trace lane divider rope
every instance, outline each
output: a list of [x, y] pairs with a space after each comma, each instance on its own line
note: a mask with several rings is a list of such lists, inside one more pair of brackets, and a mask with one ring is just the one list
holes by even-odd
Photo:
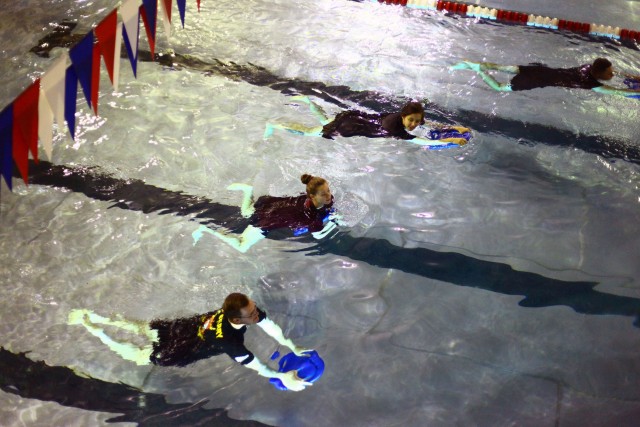
[[458, 2], [437, 0], [370, 0], [374, 2], [383, 3], [391, 5], [399, 5], [411, 8], [442, 11], [458, 14], [464, 16], [488, 19], [503, 22], [557, 30], [563, 30], [577, 33], [608, 37], [615, 39], [640, 42], [640, 31], [636, 31], [593, 23], [586, 23], [519, 12], [485, 7]]

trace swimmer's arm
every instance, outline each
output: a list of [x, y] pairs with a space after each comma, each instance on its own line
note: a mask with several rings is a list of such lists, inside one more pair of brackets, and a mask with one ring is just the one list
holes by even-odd
[[301, 380], [296, 376], [296, 372], [295, 370], [284, 373], [277, 372], [262, 363], [256, 356], [250, 363], [243, 365], [257, 372], [261, 376], [268, 378], [276, 378], [282, 381], [282, 382], [288, 390], [295, 391], [301, 391], [307, 386], [313, 385], [312, 383]]
[[594, 91], [605, 94], [623, 96], [636, 95], [640, 95], [640, 89], [629, 89], [617, 88], [606, 85], [602, 85], [604, 86], [599, 86], [592, 89]]
[[438, 130], [445, 129], [451, 129], [455, 130], [460, 133], [470, 132], [470, 129], [465, 127], [460, 126], [456, 126], [446, 125], [440, 123], [428, 121], [425, 121], [424, 127], [425, 125], [430, 129], [434, 129]]
[[438, 141], [452, 143], [462, 146], [467, 144], [469, 142], [464, 138], [443, 138], [445, 139], [441, 139]]
[[256, 324], [259, 326], [270, 336], [276, 340], [279, 344], [287, 347], [291, 349], [295, 354], [299, 356], [303, 353], [312, 350], [303, 348], [295, 345], [291, 339], [285, 338], [281, 328], [268, 317]]
[[628, 73], [622, 72], [617, 72], [617, 74], [621, 74], [620, 75], [625, 77], [628, 78], [635, 80], [640, 80], [640, 75], [633, 75]]

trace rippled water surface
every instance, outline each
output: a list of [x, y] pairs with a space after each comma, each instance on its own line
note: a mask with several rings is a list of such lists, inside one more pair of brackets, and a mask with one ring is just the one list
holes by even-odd
[[[638, 101], [581, 91], [550, 88], [518, 93], [494, 93], [471, 71], [449, 71], [460, 58], [509, 64], [543, 62], [557, 67], [578, 65], [606, 55], [622, 71], [640, 74], [640, 58], [635, 45], [371, 3], [331, 0], [203, 1], [200, 13], [189, 3], [185, 30], [176, 26], [169, 39], [159, 27], [157, 50], [201, 60], [199, 67], [139, 62], [137, 80], [124, 59], [117, 93], [102, 73], [99, 116], [95, 118], [79, 92], [76, 139], [56, 132], [52, 162], [82, 178], [112, 176], [111, 185], [130, 186], [167, 203], [163, 210], [147, 209], [136, 191], [119, 200], [104, 200], [88, 189], [23, 183], [15, 177], [13, 194], [1, 185], [0, 278], [3, 285], [0, 334], [2, 383], [0, 417], [6, 425], [97, 425], [115, 417], [123, 424], [233, 425], [225, 417], [277, 426], [339, 426], [564, 425], [633, 426], [640, 413], [638, 350], [640, 346], [640, 157]], [[276, 391], [265, 379], [222, 356], [181, 368], [141, 367], [121, 359], [81, 327], [66, 325], [70, 309], [81, 308], [143, 322], [211, 311], [233, 290], [248, 293], [298, 344], [318, 350], [327, 364], [323, 378], [300, 394]], [[303, 172], [327, 177], [346, 225], [324, 239], [265, 239], [243, 254], [206, 234], [195, 246], [191, 234], [198, 226], [183, 200], [194, 195], [225, 206], [239, 206], [241, 195], [225, 188], [236, 181], [252, 185], [256, 195], [296, 195], [304, 189], [298, 178]], [[475, 138], [464, 148], [428, 152], [405, 141], [359, 138], [314, 139], [277, 131], [264, 141], [264, 123], [276, 121], [316, 124], [307, 106], [288, 95], [317, 93], [317, 102], [331, 115], [349, 106], [375, 112], [388, 111], [409, 99], [427, 100], [429, 120], [472, 126]], [[15, 3], [3, 10], [2, 40], [11, 40], [0, 53], [0, 100], [4, 106], [66, 50], [57, 47], [47, 60], [28, 52], [57, 20], [79, 19], [75, 33], [83, 33], [116, 5], [110, 1], [57, 0], [44, 7], [37, 1]], [[265, 361], [277, 346], [259, 330], [247, 332], [247, 346]], [[219, 204], [206, 218], [219, 221]]]

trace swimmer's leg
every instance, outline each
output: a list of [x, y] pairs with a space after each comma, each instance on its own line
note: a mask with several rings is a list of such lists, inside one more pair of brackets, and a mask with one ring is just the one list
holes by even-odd
[[233, 183], [227, 187], [228, 190], [235, 191], [243, 191], [243, 200], [241, 206], [241, 215], [245, 218], [250, 217], [255, 211], [253, 204], [253, 187], [246, 184], [238, 183]]
[[265, 127], [265, 131], [263, 137], [265, 139], [269, 138], [273, 133], [274, 129], [278, 129], [286, 131], [297, 135], [306, 136], [322, 136], [322, 126], [313, 127], [309, 127], [299, 124], [288, 124], [288, 125], [273, 123], [267, 123]]
[[290, 99], [298, 100], [305, 103], [309, 105], [310, 110], [323, 126], [331, 122], [326, 113], [322, 108], [322, 107], [311, 101], [309, 97], [304, 95], [300, 96], [294, 96]]
[[249, 225], [240, 236], [236, 236], [230, 233], [222, 233], [211, 229], [203, 225], [191, 234], [194, 239], [194, 245], [196, 244], [205, 232], [214, 236], [226, 243], [235, 249], [242, 253], [246, 253], [250, 247], [259, 241], [265, 238], [265, 237], [260, 228]]
[[481, 70], [492, 70], [499, 71], [512, 74], [518, 74], [520, 70], [519, 71], [519, 66], [515, 65], [504, 65], [493, 63], [487, 62], [479, 63], [479, 65]]
[[482, 70], [477, 72], [484, 81], [486, 83], [493, 89], [497, 91], [511, 91], [511, 83], [499, 83], [494, 77], [487, 73]]
[[493, 70], [516, 74], [519, 72], [519, 66], [503, 65], [488, 62], [478, 63], [465, 60], [451, 67], [451, 69], [457, 70], [462, 69], [469, 69], [474, 71], [493, 89], [497, 91], [511, 91], [511, 87], [510, 83], [499, 83], [494, 77], [484, 71]]
[[150, 357], [153, 351], [152, 343], [148, 344], [141, 348], [131, 343], [119, 342], [108, 336], [103, 329], [99, 328], [94, 322], [117, 327], [131, 332], [142, 333], [153, 342], [157, 339], [157, 333], [146, 324], [144, 326], [136, 323], [123, 320], [116, 321], [102, 317], [88, 310], [80, 310], [76, 309], [69, 312], [68, 321], [68, 325], [81, 324], [90, 333], [99, 339], [103, 343], [125, 360], [129, 360], [141, 366], [150, 364]]

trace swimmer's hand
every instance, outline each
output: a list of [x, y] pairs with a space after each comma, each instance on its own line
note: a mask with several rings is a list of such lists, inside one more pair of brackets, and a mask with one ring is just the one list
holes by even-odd
[[343, 216], [334, 212], [333, 212], [329, 215], [328, 220], [331, 221], [332, 221], [336, 223], [337, 225], [342, 226], [347, 226], [347, 223], [342, 220], [343, 218]]
[[465, 127], [459, 126], [452, 126], [451, 129], [453, 129], [462, 134], [466, 132], [470, 132], [470, 129]]
[[308, 349], [297, 346], [294, 346], [294, 348], [291, 348], [292, 352], [297, 356], [302, 356], [306, 354], [304, 353], [308, 353], [314, 351], [313, 349]]
[[463, 146], [467, 144], [469, 142], [464, 138], [446, 138], [444, 139], [438, 140], [442, 142], [447, 142], [456, 144], [460, 146]]
[[299, 391], [304, 390], [307, 386], [311, 386], [313, 384], [310, 382], [304, 381], [299, 378], [296, 371], [290, 371], [285, 373], [280, 373], [274, 378], [278, 378], [288, 390], [295, 391]]
[[325, 237], [334, 229], [337, 227], [336, 223], [332, 221], [328, 221], [325, 225], [322, 230], [315, 232], [311, 233], [314, 238], [319, 240]]

